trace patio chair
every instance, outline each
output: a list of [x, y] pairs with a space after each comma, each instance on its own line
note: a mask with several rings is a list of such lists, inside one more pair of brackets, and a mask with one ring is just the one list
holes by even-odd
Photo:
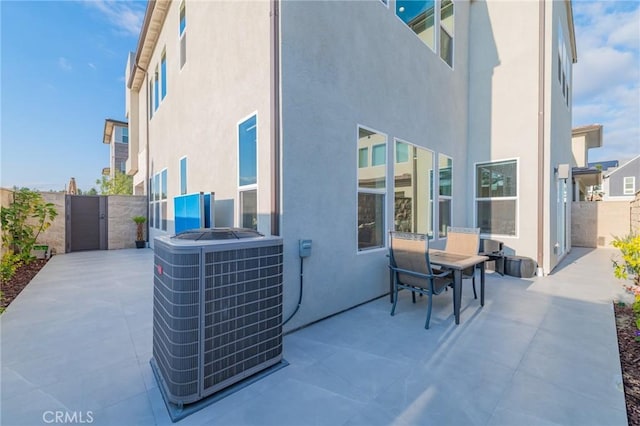
[[[480, 245], [480, 228], [447, 227], [447, 239], [444, 251], [452, 253], [467, 255], [476, 255], [479, 253]], [[470, 267], [463, 271], [463, 278], [471, 278], [474, 296], [474, 299], [477, 299], [477, 294], [475, 284], [475, 267]]]
[[424, 329], [429, 329], [432, 306], [432, 297], [442, 293], [447, 287], [453, 283], [452, 271], [445, 271], [435, 272], [429, 261], [428, 244], [428, 235], [421, 234], [390, 232], [390, 262], [389, 267], [393, 276], [393, 287], [394, 299], [391, 316], [395, 314], [399, 289], [407, 289], [412, 291], [413, 304], [415, 300], [415, 292], [428, 297], [427, 315]]

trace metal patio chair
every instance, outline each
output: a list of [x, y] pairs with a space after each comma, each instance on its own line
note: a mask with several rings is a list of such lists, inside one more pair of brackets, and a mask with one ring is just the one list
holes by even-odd
[[[447, 239], [444, 251], [457, 254], [470, 255], [478, 255], [480, 248], [480, 228], [447, 227]], [[463, 271], [463, 278], [471, 278], [474, 296], [474, 299], [477, 299], [477, 295], [475, 283], [475, 267], [471, 267]]]
[[430, 264], [428, 248], [428, 235], [397, 232], [390, 232], [390, 262], [389, 267], [392, 272], [394, 300], [391, 315], [394, 316], [398, 298], [398, 289], [406, 289], [412, 291], [412, 299], [415, 304], [415, 293], [428, 296], [427, 316], [424, 329], [429, 329], [432, 306], [432, 297], [441, 293], [453, 283], [453, 276], [451, 271], [435, 271]]

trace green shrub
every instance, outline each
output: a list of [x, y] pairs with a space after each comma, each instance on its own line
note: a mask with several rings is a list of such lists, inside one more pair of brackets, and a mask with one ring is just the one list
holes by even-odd
[[32, 191], [27, 188], [23, 188], [14, 192], [14, 202], [8, 207], [4, 207], [0, 208], [0, 222], [2, 226], [2, 240], [3, 246], [14, 253], [19, 256], [22, 261], [29, 263], [33, 258], [31, 255], [31, 250], [36, 243], [39, 234], [49, 228], [58, 213], [52, 203], [46, 203], [39, 192]]
[[636, 286], [640, 286], [640, 235], [631, 234], [622, 238], [616, 236], [612, 243], [614, 247], [618, 248], [621, 252], [623, 261], [619, 262], [613, 259], [614, 275], [620, 279], [628, 279], [630, 276]]
[[16, 271], [22, 264], [20, 257], [11, 252], [6, 252], [2, 257], [0, 264], [0, 279], [2, 283], [8, 282], [14, 275]]

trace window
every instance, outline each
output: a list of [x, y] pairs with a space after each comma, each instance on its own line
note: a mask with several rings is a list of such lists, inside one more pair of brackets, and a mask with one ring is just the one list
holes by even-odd
[[571, 77], [570, 75], [571, 67], [569, 59], [569, 54], [567, 50], [562, 24], [558, 23], [558, 41], [557, 45], [558, 55], [558, 64], [557, 69], [559, 85], [566, 104], [569, 107], [570, 93], [570, 81]]
[[434, 155], [431, 151], [413, 146], [400, 141], [395, 141], [396, 155], [394, 171], [394, 227], [396, 231], [426, 234], [433, 238], [433, 177]]
[[161, 66], [160, 64], [161, 72], [160, 76], [161, 80], [161, 99], [162, 101], [165, 97], [167, 92], [167, 78], [166, 55], [166, 51], [163, 51], [161, 58]]
[[386, 142], [383, 144], [377, 144], [372, 147], [372, 160], [371, 162], [372, 166], [384, 166], [386, 163]]
[[624, 177], [624, 189], [623, 194], [626, 195], [634, 195], [635, 193], [635, 179], [634, 175], [629, 177]]
[[120, 143], [128, 143], [128, 128], [126, 127], [115, 126], [114, 129], [115, 134], [114, 137], [115, 142]]
[[445, 238], [447, 234], [447, 227], [452, 225], [452, 159], [446, 155], [440, 154], [438, 156], [439, 184], [439, 237]]
[[179, 36], [180, 70], [186, 62], [186, 12], [185, 8], [186, 6], [184, 0], [180, 6], [179, 21]]
[[253, 115], [248, 119], [240, 123], [238, 127], [238, 183], [240, 204], [240, 218], [241, 226], [246, 228], [257, 229], [257, 116]]
[[368, 154], [369, 150], [368, 147], [364, 147], [359, 149], [358, 166], [360, 168], [368, 167], [369, 163], [368, 158]]
[[358, 128], [358, 153], [371, 150], [372, 154], [371, 167], [358, 167], [358, 192], [357, 215], [358, 250], [363, 250], [381, 247], [385, 246], [384, 238], [385, 218], [386, 166], [386, 136], [363, 128]]
[[180, 159], [180, 194], [183, 195], [187, 193], [187, 157], [184, 157]]
[[407, 163], [409, 160], [409, 152], [411, 148], [409, 144], [400, 142], [396, 142], [395, 149], [396, 147], [396, 151], [395, 156], [396, 154], [395, 161], [397, 163]]
[[163, 169], [160, 173], [156, 173], [150, 181], [150, 218], [149, 223], [151, 227], [165, 231], [167, 230], [167, 201], [168, 197], [167, 190], [167, 169]]
[[159, 73], [158, 68], [156, 65], [154, 76], [154, 82], [153, 89], [154, 97], [154, 110], [157, 110], [159, 106]]
[[480, 227], [481, 233], [486, 234], [516, 236], [517, 210], [517, 160], [508, 160], [499, 162], [476, 164], [476, 226]]
[[149, 118], [150, 120], [153, 116], [153, 110], [154, 112], [153, 103], [153, 81], [150, 81], [149, 84], [148, 94], [149, 94], [148, 104], [149, 112]]
[[441, 4], [440, 13], [440, 57], [451, 67], [453, 67], [453, 59], [454, 19], [454, 5], [452, 0], [442, 0]]
[[434, 15], [435, 0], [396, 0], [396, 14], [410, 29], [414, 31], [423, 42], [433, 50], [436, 50], [435, 44]]
[[167, 200], [168, 196], [167, 189], [167, 169], [164, 169], [161, 173], [161, 190], [160, 199], [161, 219], [162, 217], [161, 224], [161, 229], [166, 232], [167, 228]]

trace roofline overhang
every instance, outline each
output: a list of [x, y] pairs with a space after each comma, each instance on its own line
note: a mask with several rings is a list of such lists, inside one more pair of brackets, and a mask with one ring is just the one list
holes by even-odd
[[608, 178], [613, 174], [622, 169], [634, 161], [640, 158], [640, 155], [637, 155], [637, 156], [631, 159], [623, 164], [618, 166], [618, 167], [604, 175], [604, 178]]
[[577, 127], [572, 129], [572, 137], [581, 136], [585, 136], [586, 144], [586, 149], [594, 148], [598, 148], [603, 146], [603, 126], [600, 124], [593, 124], [584, 126]]
[[128, 123], [123, 121], [106, 118], [103, 133], [103, 144], [110, 144], [112, 138], [114, 127], [117, 125], [121, 127], [128, 127]]
[[568, 20], [569, 36], [571, 48], [572, 63], [576, 64], [578, 60], [577, 53], [577, 47], [575, 33], [575, 29], [572, 8], [572, 0], [565, 0], [565, 5], [567, 13]]
[[153, 51], [156, 45], [170, 5], [173, 0], [149, 0], [147, 6], [135, 54], [135, 60], [132, 65], [132, 69], [127, 82], [127, 88], [136, 92], [140, 90], [141, 85], [148, 68]]

